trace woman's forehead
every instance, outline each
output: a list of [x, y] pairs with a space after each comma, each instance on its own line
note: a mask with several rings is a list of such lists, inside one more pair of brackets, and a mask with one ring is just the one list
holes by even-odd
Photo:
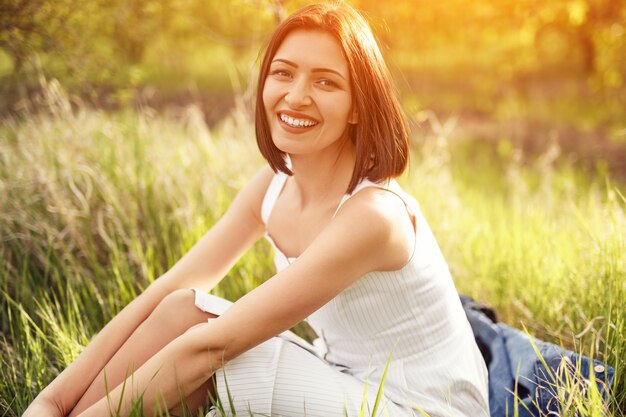
[[340, 42], [333, 36], [327, 32], [319, 30], [294, 30], [287, 35], [281, 43], [273, 57], [272, 62], [283, 62], [287, 61], [305, 69], [316, 69], [325, 68], [332, 69], [340, 73], [346, 77], [348, 76], [348, 63], [346, 59]]

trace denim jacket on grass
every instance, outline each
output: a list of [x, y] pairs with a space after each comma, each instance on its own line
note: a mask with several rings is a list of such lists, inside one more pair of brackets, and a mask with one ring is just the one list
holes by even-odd
[[540, 417], [546, 415], [560, 415], [558, 402], [556, 384], [563, 385], [563, 381], [569, 378], [583, 385], [588, 384], [592, 373], [599, 391], [604, 399], [612, 385], [614, 377], [614, 369], [597, 360], [582, 356], [558, 346], [531, 337], [521, 331], [497, 322], [494, 310], [476, 303], [469, 297], [461, 296], [462, 303], [479, 347], [488, 367], [489, 375], [489, 401], [491, 417], [500, 417], [513, 416], [517, 407], [517, 417]]

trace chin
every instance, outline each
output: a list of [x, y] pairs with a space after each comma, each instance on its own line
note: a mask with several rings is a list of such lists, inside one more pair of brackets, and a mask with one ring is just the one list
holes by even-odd
[[290, 154], [293, 153], [297, 153], [302, 151], [302, 144], [292, 139], [288, 139], [279, 137], [276, 138], [272, 136], [274, 146], [282, 152]]

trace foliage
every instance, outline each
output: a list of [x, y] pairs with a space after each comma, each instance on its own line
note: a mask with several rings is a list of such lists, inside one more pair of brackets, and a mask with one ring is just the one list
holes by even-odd
[[[396, 2], [392, 7], [385, 3], [363, 0], [355, 2], [392, 28], [404, 28], [401, 32], [387, 34], [392, 49], [406, 50], [410, 48], [420, 51], [434, 49], [463, 48], [465, 55], [457, 54], [451, 58], [461, 60], [469, 58], [475, 64], [481, 65], [479, 54], [487, 47], [494, 55], [487, 62], [498, 67], [514, 64], [518, 70], [525, 70], [523, 61], [508, 63], [496, 59], [510, 52], [532, 52], [527, 46], [533, 46], [536, 61], [533, 66], [544, 70], [554, 64], [567, 73], [577, 70], [590, 74], [595, 70], [597, 49], [602, 47], [593, 40], [596, 32], [613, 25], [621, 25], [624, 19], [625, 7], [623, 3], [609, 0], [562, 0], [543, 2], [533, 0], [517, 1], [507, 0], [491, 1], [485, 0], [472, 2], [471, 6], [460, 0], [450, 0], [439, 2], [405, 0]], [[420, 54], [416, 52], [415, 56], [418, 60]]]
[[5, 0], [0, 7], [0, 47], [4, 48], [12, 57], [15, 70], [19, 71], [23, 68], [24, 62], [30, 53], [40, 50], [45, 51], [53, 48], [53, 44], [63, 36], [62, 30], [71, 18], [74, 1], [70, 0], [60, 1], [52, 3], [45, 0]]
[[[211, 94], [229, 85], [229, 66], [241, 69], [242, 75], [237, 81], [246, 83], [254, 59], [275, 24], [289, 12], [309, 2], [301, 0], [242, 0], [223, 2], [216, 0], [92, 0], [4, 0], [0, 6], [0, 63], [4, 102], [0, 104], [0, 110], [14, 109], [21, 90], [37, 90], [39, 74], [60, 80], [72, 93], [99, 104], [124, 104], [137, 97], [140, 87], [156, 87], [158, 91], [173, 91], [182, 94], [194, 84], [205, 94]], [[405, 0], [392, 1], [354, 0], [353, 4], [366, 12], [392, 65], [407, 77], [407, 84], [401, 86], [404, 92], [421, 91], [420, 84], [441, 76], [482, 86], [476, 92], [493, 99], [511, 87], [529, 91], [536, 78], [558, 80], [574, 77], [591, 84], [597, 93], [618, 94], [623, 102], [626, 71], [626, 6], [623, 1], [601, 0], [514, 1], [510, 0], [464, 2], [460, 0], [448, 0], [441, 2]], [[223, 49], [229, 50], [228, 65], [215, 61]]]

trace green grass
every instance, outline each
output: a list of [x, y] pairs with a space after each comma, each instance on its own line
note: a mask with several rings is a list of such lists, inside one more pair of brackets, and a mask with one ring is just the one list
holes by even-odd
[[[9, 416], [19, 416], [36, 394], [83, 349], [92, 335], [150, 282], [170, 267], [223, 213], [236, 192], [263, 163], [256, 149], [252, 124], [244, 111], [237, 111], [211, 132], [206, 128], [199, 111], [192, 106], [176, 118], [131, 110], [111, 114], [84, 108], [71, 110], [60, 89], [52, 83], [47, 92], [48, 111], [22, 114], [19, 119], [5, 119], [0, 127], [0, 336], [0, 413]], [[459, 290], [494, 306], [502, 320], [545, 339], [608, 362], [616, 368], [615, 388], [607, 409], [596, 397], [574, 404], [582, 416], [625, 416], [626, 301], [626, 204], [623, 187], [607, 178], [591, 178], [565, 162], [554, 150], [530, 162], [503, 146], [499, 152], [467, 142], [449, 144], [445, 137], [416, 138], [412, 168], [400, 181], [419, 201], [448, 260]], [[214, 293], [234, 300], [257, 285], [273, 271], [269, 246], [260, 241], [233, 269]]]

